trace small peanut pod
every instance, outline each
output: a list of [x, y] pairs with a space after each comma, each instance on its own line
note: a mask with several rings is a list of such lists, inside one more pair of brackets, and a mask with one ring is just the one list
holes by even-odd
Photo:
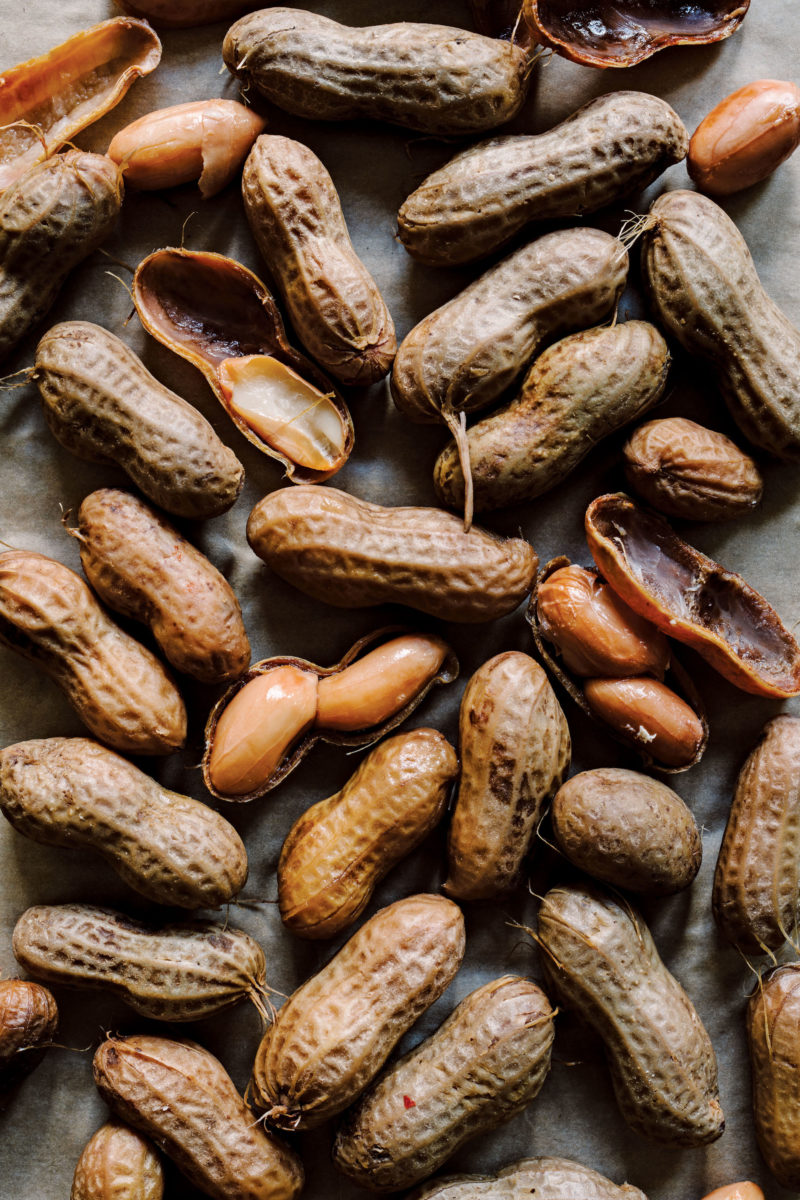
[[679, 770], [693, 766], [703, 749], [707, 735], [703, 721], [689, 704], [662, 682], [648, 677], [628, 677], [619, 679], [609, 678], [587, 679], [583, 681], [583, 693], [591, 711], [605, 723], [643, 747], [655, 763]]
[[293, 825], [283, 845], [278, 866], [278, 897], [282, 921], [291, 932], [306, 938], [330, 938], [351, 924], [362, 913], [379, 881], [435, 827], [443, 815], [451, 784], [458, 773], [458, 760], [448, 741], [436, 730], [423, 728], [380, 742], [338, 793], [314, 805]]
[[213, 1015], [249, 997], [256, 999], [265, 982], [266, 964], [262, 948], [243, 931], [206, 922], [153, 928], [107, 909], [77, 904], [29, 907], [17, 921], [13, 935], [13, 950], [19, 964], [34, 977], [63, 986], [97, 988], [115, 993], [142, 1016], [165, 1021], [192, 1021]]
[[438, 895], [418, 895], [402, 899], [376, 913], [350, 939], [336, 956], [291, 996], [263, 1038], [257, 1052], [252, 1079], [254, 1100], [273, 1124], [285, 1129], [312, 1128], [345, 1109], [376, 1075], [398, 1040], [445, 990], [460, 966], [465, 944], [464, 921], [458, 906]]
[[385, 603], [402, 603], [445, 621], [468, 622], [491, 621], [512, 612], [530, 590], [538, 560], [532, 547], [521, 539], [503, 539], [476, 528], [465, 534], [461, 520], [435, 509], [419, 507], [385, 508], [331, 488], [309, 485], [277, 490], [255, 505], [247, 523], [247, 537], [252, 550], [278, 575], [307, 594], [338, 607], [361, 607]]
[[232, 180], [255, 140], [266, 124], [265, 119], [238, 102], [224, 99], [212, 99], [184, 103], [145, 114], [117, 133], [110, 144], [106, 155], [120, 167], [127, 184], [138, 189], [153, 190], [168, 188], [196, 180], [203, 198], [208, 198], [220, 191]]
[[58, 1024], [58, 1012], [55, 999], [47, 988], [27, 980], [8, 979], [0, 981], [0, 1091], [11, 1088], [38, 1065], [55, 1036]]
[[245, 164], [242, 185], [246, 216], [260, 252], [278, 286], [299, 339], [314, 358], [338, 381], [353, 385], [368, 385], [387, 375], [397, 349], [393, 322], [376, 284], [352, 246], [336, 189], [326, 167], [309, 148], [286, 137], [262, 135], [256, 142]]
[[518, 46], [471, 32], [440, 25], [407, 22], [355, 28], [300, 9], [275, 7], [244, 16], [228, 31], [223, 46], [223, 58], [230, 71], [282, 109], [301, 117], [338, 121], [364, 117], [393, 123], [431, 134], [464, 135], [489, 130], [511, 119], [521, 107], [528, 87], [529, 56]]
[[590, 228], [576, 228], [548, 234], [511, 254], [412, 329], [401, 344], [392, 370], [391, 389], [395, 404], [411, 421], [436, 422], [444, 414], [484, 408], [510, 387], [542, 344], [574, 329], [595, 325], [609, 314], [625, 284], [629, 259], [623, 245], [609, 234]]
[[646, 924], [634, 910], [594, 887], [571, 886], [551, 889], [545, 896], [539, 911], [538, 938], [545, 953], [542, 964], [557, 999], [577, 1011], [604, 1041], [616, 1099], [627, 1124], [640, 1135], [673, 1145], [698, 1146], [714, 1141], [723, 1133], [724, 1119], [718, 1096], [716, 1059], [710, 1039], [687, 994], [662, 963]]
[[800, 717], [783, 714], [766, 723], [758, 743], [740, 771], [716, 867], [712, 904], [715, 920], [723, 935], [745, 954], [757, 954], [779, 949], [790, 938], [800, 919]]
[[8, 355], [30, 329], [49, 310], [69, 272], [108, 237], [119, 213], [123, 191], [121, 179], [114, 165], [104, 156], [73, 150], [34, 166], [0, 198], [0, 361]]
[[227, 683], [243, 674], [250, 661], [250, 648], [238, 601], [231, 587], [210, 561], [152, 508], [128, 492], [104, 488], [87, 496], [80, 506], [76, 535], [79, 539], [82, 566], [91, 585], [106, 605], [123, 615], [148, 625], [171, 666], [205, 683]]
[[119, 756], [90, 740], [79, 738], [51, 738], [18, 743], [0, 751], [0, 808], [13, 827], [22, 834], [46, 845], [87, 847], [100, 853], [132, 888], [156, 903], [191, 908], [215, 907], [237, 895], [247, 878], [247, 856], [236, 830], [216, 812], [196, 800], [165, 789]]
[[35, 374], [49, 427], [62, 446], [82, 460], [117, 463], [149, 499], [172, 514], [199, 520], [218, 515], [232, 506], [242, 488], [244, 473], [241, 464], [197, 409], [158, 382], [123, 341], [90, 322], [71, 321], [54, 326], [37, 346]]
[[112, 1121], [99, 1128], [84, 1148], [77, 1163], [69, 1200], [163, 1200], [163, 1173], [159, 1159], [150, 1141], [121, 1122]]
[[800, 143], [800, 89], [793, 83], [761, 78], [727, 95], [704, 119], [691, 138], [687, 168], [690, 176], [701, 191], [714, 196], [727, 195], [748, 187], [766, 178], [795, 151]]
[[333, 1164], [354, 1183], [375, 1192], [394, 1192], [429, 1176], [469, 1138], [497, 1127], [523, 1110], [539, 1093], [550, 1067], [554, 1013], [543, 991], [529, 980], [506, 975], [475, 990], [462, 1001], [435, 1034], [407, 1054], [379, 1078], [345, 1118], [333, 1146]]
[[646, 895], [669, 895], [690, 885], [699, 870], [702, 856], [702, 843], [694, 817], [679, 796], [664, 784], [638, 772], [612, 768], [600, 768], [579, 773], [562, 785], [553, 800], [551, 818], [555, 841], [566, 857], [581, 870], [606, 883]]
[[758, 1146], [770, 1171], [782, 1186], [796, 1193], [800, 1187], [800, 963], [794, 962], [779, 966], [761, 977], [749, 1001], [746, 1018], [752, 1076], [753, 1115]]
[[459, 722], [460, 751], [462, 766], [460, 786], [448, 842], [449, 874], [443, 888], [455, 898], [473, 900], [495, 897], [514, 888], [520, 881], [523, 861], [536, 831], [544, 805], [560, 785], [570, 765], [571, 743], [567, 722], [543, 669], [530, 656], [511, 650], [489, 660], [471, 677], [462, 699]]
[[54, 680], [91, 732], [114, 748], [136, 754], [169, 754], [184, 745], [186, 734], [186, 710], [176, 687], [156, 657], [114, 624], [107, 616], [81, 578], [60, 563], [36, 552], [11, 550], [0, 554], [0, 643], [38, 665]]
[[495, 137], [463, 152], [429, 176], [405, 201], [398, 213], [399, 238], [411, 255], [425, 263], [447, 266], [473, 261], [502, 246], [529, 222], [592, 213], [648, 185], [669, 166], [685, 157], [688, 147], [688, 133], [674, 110], [660, 98], [639, 91], [616, 91], [592, 100], [545, 134]]
[[440, 1179], [424, 1186], [414, 1192], [411, 1200], [529, 1200], [532, 1196], [539, 1200], [648, 1200], [640, 1190], [628, 1184], [617, 1185], [597, 1172], [576, 1162], [558, 1157], [549, 1156], [523, 1159], [510, 1164], [495, 1176], [463, 1175]]
[[265, 1133], [245, 1104], [219, 1060], [195, 1043], [141, 1035], [125, 1038], [109, 1038], [97, 1049], [93, 1065], [95, 1082], [106, 1101], [120, 1118], [153, 1139], [198, 1189], [215, 1200], [294, 1200], [303, 1187], [304, 1174], [300, 1158], [280, 1141]]

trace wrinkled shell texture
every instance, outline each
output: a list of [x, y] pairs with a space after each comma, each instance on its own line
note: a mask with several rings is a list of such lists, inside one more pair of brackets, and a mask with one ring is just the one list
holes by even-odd
[[324, 165], [308, 147], [283, 136], [261, 135], [249, 156], [241, 179], [246, 214], [261, 255], [278, 284], [297, 335], [311, 355], [340, 382], [368, 386], [388, 373], [397, 348], [393, 322], [376, 284], [352, 246], [336, 189]]
[[457, 1176], [426, 1185], [414, 1192], [412, 1200], [528, 1200], [532, 1195], [538, 1200], [646, 1200], [644, 1194], [636, 1188], [626, 1184], [618, 1186], [595, 1170], [564, 1158], [543, 1156], [524, 1159], [510, 1164], [494, 1176]]
[[48, 846], [84, 846], [99, 852], [133, 889], [154, 902], [188, 908], [213, 907], [237, 895], [247, 878], [247, 857], [241, 840], [231, 825], [206, 805], [165, 789], [122, 758], [94, 742], [80, 738], [50, 738], [19, 743], [0, 750], [0, 807], [16, 831]]
[[276, 490], [254, 507], [247, 524], [247, 538], [253, 550], [276, 574], [309, 595], [338, 607], [361, 607], [390, 602], [404, 604], [444, 620], [470, 623], [493, 620], [516, 609], [533, 584], [538, 558], [530, 545], [521, 539], [503, 539], [476, 528], [465, 534], [461, 520], [433, 508], [411, 507], [389, 508], [370, 503], [332, 488], [309, 485]]
[[782, 1186], [797, 1192], [800, 1187], [800, 1015], [800, 963], [789, 963], [763, 976], [750, 999], [747, 1012], [747, 1026], [752, 1074], [753, 1115], [759, 1148], [771, 1172]]
[[445, 26], [408, 22], [353, 28], [314, 13], [288, 8], [271, 8], [241, 19], [229, 30], [222, 48], [227, 69], [245, 81], [251, 81], [262, 95], [288, 112], [317, 120], [343, 120], [360, 117], [387, 121], [431, 134], [470, 134], [491, 129], [514, 117], [525, 97], [528, 60], [524, 51], [509, 43]]
[[152, 1138], [197, 1188], [215, 1200], [294, 1200], [302, 1188], [305, 1174], [296, 1154], [257, 1124], [219, 1060], [196, 1044], [143, 1035], [122, 1039], [110, 1038], [96, 1051], [93, 1067], [95, 1081], [103, 1097], [119, 1117]]
[[445, 265], [474, 261], [503, 245], [529, 222], [591, 213], [648, 185], [669, 166], [685, 157], [688, 147], [688, 134], [679, 117], [665, 101], [643, 92], [619, 91], [592, 100], [551, 130], [534, 136], [510, 135], [483, 142], [462, 153], [426, 179], [405, 201], [398, 214], [399, 237], [409, 252], [420, 261]]
[[102, 1126], [87, 1143], [78, 1161], [69, 1200], [163, 1200], [163, 1174], [160, 1162], [151, 1143], [136, 1131], [121, 1123], [112, 1121]]
[[544, 807], [563, 780], [570, 764], [571, 744], [567, 722], [544, 670], [530, 656], [511, 650], [487, 661], [471, 678], [463, 695], [459, 720], [459, 752], [462, 760], [461, 781], [448, 841], [448, 876], [444, 888], [451, 896], [470, 900], [490, 898], [512, 890], [520, 881], [523, 864]]
[[526, 1107], [538, 1094], [549, 1071], [554, 1012], [541, 989], [528, 980], [507, 976], [484, 985], [461, 1002], [440, 1029], [382, 1076], [344, 1120], [333, 1147], [333, 1163], [352, 1181], [375, 1192], [396, 1191], [432, 1174], [467, 1139], [498, 1126]]
[[438, 895], [419, 895], [402, 899], [376, 913], [357, 931], [333, 959], [290, 997], [261, 1041], [255, 1060], [252, 1082], [254, 1100], [274, 1124], [291, 1129], [314, 1127], [346, 1108], [376, 1075], [399, 1039], [448, 986], [462, 961], [465, 945], [464, 919], [458, 906]]
[[278, 867], [278, 897], [283, 925], [301, 937], [330, 938], [354, 922], [368, 903], [377, 884], [397, 862], [417, 846], [443, 816], [450, 788], [459, 768], [455, 752], [441, 733], [432, 729], [420, 729], [385, 740], [374, 749], [338, 793], [310, 807], [291, 829], [284, 843]]
[[717, 863], [712, 904], [717, 925], [726, 938], [748, 956], [778, 949], [792, 936], [800, 914], [800, 718], [782, 714], [767, 723], [759, 741], [741, 768]]
[[0, 980], [0, 1092], [13, 1085], [37, 1065], [47, 1047], [54, 1040], [58, 1024], [58, 1012], [55, 999], [47, 988], [33, 982], [16, 979]]
[[545, 953], [542, 962], [554, 997], [580, 1014], [605, 1043], [614, 1092], [624, 1118], [636, 1134], [672, 1145], [700, 1146], [719, 1138], [725, 1129], [718, 1094], [716, 1057], [708, 1035], [688, 995], [662, 963], [648, 929], [640, 917], [597, 888], [557, 887], [546, 894], [539, 912], [538, 934]]

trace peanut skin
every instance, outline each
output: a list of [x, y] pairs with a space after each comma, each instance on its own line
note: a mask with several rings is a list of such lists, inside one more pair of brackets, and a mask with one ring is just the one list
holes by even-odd
[[40, 1062], [47, 1048], [55, 1038], [58, 1024], [58, 1011], [55, 999], [49, 990], [37, 983], [18, 979], [0, 980], [0, 1093], [14, 1086]]
[[520, 1160], [510, 1164], [494, 1176], [463, 1175], [440, 1179], [425, 1185], [413, 1193], [409, 1200], [528, 1200], [532, 1195], [538, 1200], [648, 1200], [640, 1190], [627, 1184], [618, 1186], [597, 1172], [574, 1161], [556, 1157], [534, 1157]]
[[795, 151], [800, 141], [800, 89], [793, 83], [763, 78], [746, 85], [727, 96], [704, 118], [691, 139], [687, 166], [690, 176], [701, 191], [713, 196], [727, 195], [751, 186], [767, 177]]
[[120, 1122], [112, 1121], [102, 1126], [92, 1137], [84, 1148], [77, 1163], [69, 1200], [163, 1200], [163, 1173], [159, 1159], [150, 1141], [134, 1130]]
[[753, 1117], [758, 1145], [770, 1171], [782, 1186], [796, 1192], [800, 1187], [800, 1036], [800, 963], [792, 962], [771, 970], [761, 977], [749, 1000], [746, 1019], [752, 1076]]
[[705, 728], [701, 719], [691, 706], [663, 682], [644, 676], [620, 678], [596, 678], [583, 680], [583, 692], [591, 711], [611, 728], [628, 736], [643, 747], [655, 762], [676, 769], [685, 769], [693, 765], [705, 740]]

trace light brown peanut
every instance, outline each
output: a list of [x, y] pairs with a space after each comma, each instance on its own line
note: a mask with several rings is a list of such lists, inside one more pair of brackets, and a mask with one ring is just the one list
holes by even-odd
[[669, 687], [657, 680], [646, 677], [606, 678], [586, 679], [583, 684], [584, 695], [592, 711], [613, 729], [624, 733], [642, 745], [655, 762], [674, 768], [686, 768], [694, 763], [706, 737], [703, 722], [694, 710]]
[[121, 1122], [112, 1121], [99, 1128], [84, 1148], [77, 1163], [69, 1200], [163, 1200], [163, 1173], [159, 1159], [151, 1142], [140, 1134]]
[[701, 191], [713, 196], [727, 195], [748, 187], [766, 178], [795, 151], [800, 142], [800, 89], [794, 83], [762, 78], [736, 90], [717, 104], [699, 125], [691, 139], [687, 167], [690, 176]]
[[748, 1003], [746, 1021], [752, 1076], [753, 1115], [758, 1146], [770, 1171], [783, 1187], [796, 1191], [800, 1188], [800, 1008], [800, 963], [793, 962], [777, 967], [760, 977]]
[[481, 1175], [465, 1175], [443, 1178], [423, 1186], [412, 1194], [411, 1200], [528, 1200], [532, 1195], [538, 1200], [648, 1200], [640, 1190], [627, 1184], [619, 1186], [597, 1172], [574, 1161], [558, 1157], [547, 1156], [523, 1159], [508, 1165], [495, 1176]]
[[315, 724], [322, 729], [349, 731], [369, 728], [384, 722], [402, 708], [438, 675], [449, 653], [449, 646], [439, 637], [422, 634], [407, 634], [389, 641], [359, 658], [340, 671], [319, 677]]
[[58, 1024], [58, 1011], [56, 1002], [49, 989], [37, 983], [19, 979], [0, 980], [0, 1092], [14, 1086], [39, 1063], [55, 1036]]

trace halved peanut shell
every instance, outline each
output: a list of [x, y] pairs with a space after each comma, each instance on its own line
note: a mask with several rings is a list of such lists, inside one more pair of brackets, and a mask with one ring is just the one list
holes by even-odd
[[625, 602], [671, 637], [692, 647], [726, 679], [746, 692], [767, 697], [785, 698], [800, 694], [800, 648], [767, 601], [737, 574], [724, 568], [678, 537], [664, 518], [638, 506], [623, 492], [598, 497], [588, 507], [585, 518], [587, 542], [598, 569]]
[[[217, 701], [207, 719], [202, 767], [206, 788], [218, 799], [237, 802], [250, 802], [268, 793], [296, 768], [318, 741], [349, 747], [365, 746], [381, 738], [404, 722], [418, 706], [433, 686], [452, 682], [459, 673], [458, 660], [450, 648], [437, 637], [411, 631], [404, 627], [392, 626], [375, 631], [358, 640], [340, 661], [332, 667], [325, 667], [294, 656], [278, 656], [258, 662]], [[236, 753], [236, 734], [227, 729], [225, 715], [247, 686], [270, 676], [286, 691], [291, 711], [286, 722], [281, 721], [274, 749], [265, 745], [263, 761], [270, 773], [258, 782], [247, 778], [247, 770], [234, 763], [229, 774], [239, 773], [242, 791], [222, 791], [214, 777], [214, 770], [224, 758], [214, 746], [218, 734], [228, 739], [232, 754]], [[439, 648], [435, 660], [423, 653], [428, 665], [421, 686], [409, 687], [409, 672], [402, 662], [397, 669], [400, 682], [394, 707], [386, 704], [385, 689], [379, 686], [374, 694], [380, 717], [377, 723], [354, 728], [344, 723], [321, 725], [319, 718], [325, 719], [326, 704], [336, 705], [336, 676], [351, 668], [357, 683], [361, 674], [357, 661], [390, 643], [410, 640], [426, 641]], [[268, 678], [263, 687], [271, 687]], [[330, 680], [333, 688], [324, 687]]]
[[299, 483], [322, 482], [341, 468], [352, 450], [355, 435], [349, 410], [329, 380], [287, 341], [281, 316], [269, 290], [254, 274], [234, 260], [219, 254], [167, 248], [154, 252], [140, 263], [133, 280], [133, 298], [142, 324], [153, 337], [198, 368], [241, 433], [260, 450], [284, 464], [289, 479]]

